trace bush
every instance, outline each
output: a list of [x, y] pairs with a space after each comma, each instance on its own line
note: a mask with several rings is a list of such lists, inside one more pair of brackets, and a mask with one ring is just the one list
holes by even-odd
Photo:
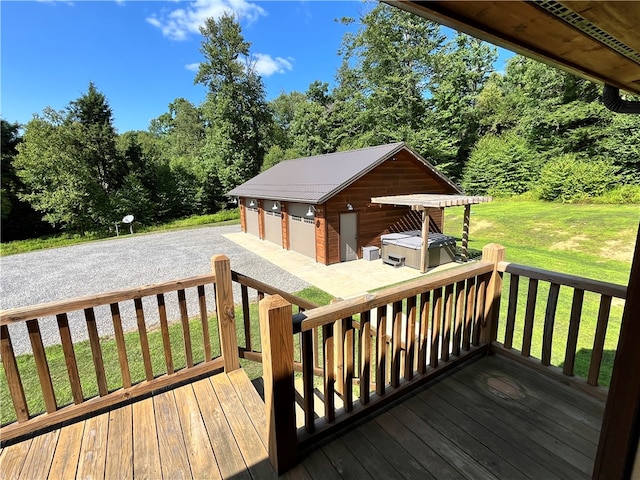
[[589, 203], [606, 204], [640, 204], [640, 185], [621, 185], [606, 192], [602, 195], [588, 200]]
[[554, 158], [547, 162], [542, 169], [537, 188], [540, 199], [550, 201], [558, 200], [564, 202], [582, 201], [588, 198], [602, 195], [619, 181], [617, 170], [610, 162], [603, 160], [580, 160], [573, 154], [565, 154]]
[[490, 194], [496, 196], [509, 196], [523, 193], [530, 189], [532, 183], [538, 179], [538, 168], [534, 160], [536, 154], [530, 148], [525, 140], [512, 132], [499, 136], [487, 135], [480, 139], [471, 154], [463, 175], [462, 185], [464, 190], [469, 194]]

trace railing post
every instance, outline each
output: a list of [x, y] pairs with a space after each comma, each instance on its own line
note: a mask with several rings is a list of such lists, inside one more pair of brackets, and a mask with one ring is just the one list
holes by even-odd
[[218, 321], [221, 351], [224, 362], [224, 370], [227, 373], [240, 368], [235, 318], [235, 314], [230, 263], [229, 259], [224, 255], [216, 255], [211, 258], [212, 268], [216, 278], [216, 308]]
[[497, 336], [498, 320], [500, 307], [500, 303], [502, 284], [502, 278], [501, 274], [497, 269], [498, 263], [505, 260], [505, 247], [492, 243], [484, 246], [482, 253], [482, 262], [489, 262], [494, 264], [494, 268], [486, 290], [486, 295], [484, 317], [484, 321], [482, 331], [482, 341], [490, 346], [492, 342], [496, 340]]
[[294, 403], [295, 399], [294, 390], [292, 305], [279, 295], [274, 295], [266, 298], [259, 303], [260, 328], [262, 348], [264, 392], [267, 423], [267, 437], [269, 457], [273, 467], [280, 474], [294, 466], [297, 460], [297, 438]]

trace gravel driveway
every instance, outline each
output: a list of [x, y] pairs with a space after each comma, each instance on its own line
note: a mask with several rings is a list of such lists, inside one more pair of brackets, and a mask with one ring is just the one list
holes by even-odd
[[[231, 269], [289, 292], [298, 291], [310, 285], [225, 238], [224, 234], [241, 231], [239, 225], [232, 226], [210, 227], [133, 236], [124, 235], [116, 238], [68, 247], [51, 249], [22, 254], [0, 257], [0, 308], [5, 309], [95, 294], [184, 278], [211, 272], [210, 259], [214, 254], [225, 254], [230, 258]], [[16, 355], [31, 351], [25, 324], [10, 327], [13, 345]], [[55, 318], [49, 318], [39, 323], [45, 345], [60, 343]], [[78, 311], [68, 317], [74, 342], [86, 339], [87, 333], [83, 315]], [[100, 336], [114, 333], [108, 308], [95, 309]], [[120, 305], [125, 330], [137, 328], [133, 302]], [[152, 298], [145, 305], [145, 317], [149, 325], [158, 324], [157, 311]], [[179, 318], [176, 295], [167, 295], [167, 312], [170, 320]], [[198, 306], [194, 292], [187, 291], [189, 316], [198, 315]], [[208, 310], [215, 309], [212, 288], [207, 293]], [[240, 288], [234, 285], [235, 302], [240, 302]]]

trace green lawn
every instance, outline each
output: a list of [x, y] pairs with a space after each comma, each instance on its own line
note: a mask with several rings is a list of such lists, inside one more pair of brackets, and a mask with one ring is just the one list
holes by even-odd
[[[623, 285], [627, 285], [640, 214], [640, 205], [571, 205], [533, 201], [500, 199], [488, 204], [474, 205], [471, 210], [469, 247], [477, 253], [488, 243], [498, 243], [506, 247], [506, 261]], [[586, 292], [580, 327], [575, 371], [576, 375], [587, 377], [599, 305], [599, 296]], [[553, 337], [552, 364], [559, 366], [563, 364], [573, 289], [561, 287]], [[624, 302], [614, 299], [605, 344], [605, 351], [599, 381], [600, 385], [608, 385], [616, 348]], [[549, 284], [540, 281], [531, 354], [539, 359], [541, 354], [542, 330]], [[520, 350], [522, 343], [522, 331], [528, 282], [521, 277], [513, 348]], [[445, 232], [460, 238], [462, 230], [463, 207], [445, 209]], [[500, 318], [499, 340], [503, 341], [510, 276], [505, 275]]]

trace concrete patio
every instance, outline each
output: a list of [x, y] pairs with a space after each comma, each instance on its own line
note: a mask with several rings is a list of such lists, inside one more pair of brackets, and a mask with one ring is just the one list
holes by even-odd
[[[421, 276], [420, 271], [409, 267], [394, 267], [384, 264], [382, 260], [368, 261], [362, 259], [329, 265], [324, 265], [294, 251], [286, 250], [275, 244], [241, 232], [224, 234], [224, 237], [306, 282], [319, 288], [336, 297], [345, 298], [357, 296], [376, 289], [410, 280]], [[427, 274], [452, 268], [460, 264], [450, 263], [429, 270]]]

